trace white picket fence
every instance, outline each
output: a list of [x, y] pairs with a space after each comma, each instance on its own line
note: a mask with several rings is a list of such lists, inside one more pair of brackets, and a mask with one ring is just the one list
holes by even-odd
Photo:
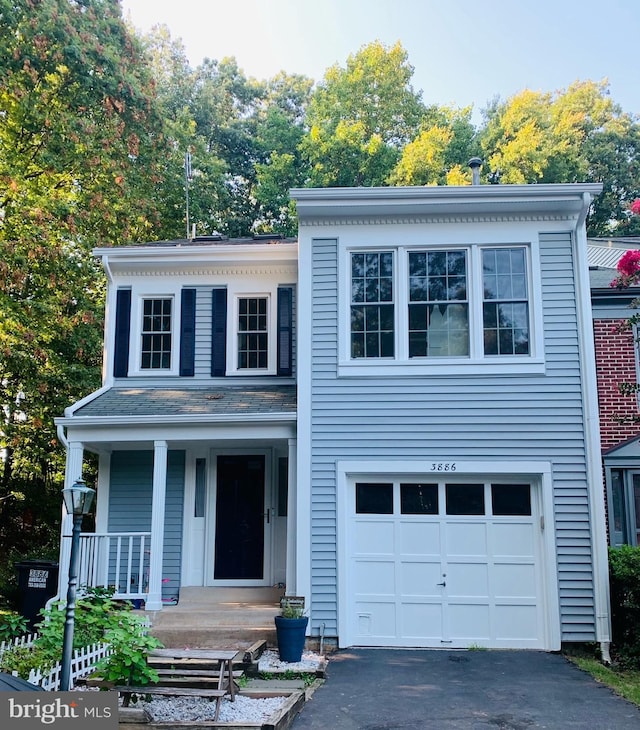
[[2, 641], [0, 644], [0, 659], [6, 650], [7, 651], [16, 647], [27, 647], [32, 645], [38, 637], [37, 633], [31, 634], [20, 636], [8, 641]]
[[[70, 689], [74, 687], [77, 679], [91, 673], [99, 661], [112, 653], [111, 645], [100, 643], [74, 650], [71, 662], [70, 677]], [[53, 691], [59, 690], [60, 680], [61, 664], [57, 662], [54, 667], [48, 670], [40, 668], [31, 670], [28, 679], [30, 683], [41, 687], [46, 690]], [[17, 638], [11, 642], [1, 642], [0, 647], [0, 654], [16, 646], [30, 646], [36, 639], [38, 635], [30, 635]], [[18, 676], [17, 671], [12, 671], [13, 676]]]

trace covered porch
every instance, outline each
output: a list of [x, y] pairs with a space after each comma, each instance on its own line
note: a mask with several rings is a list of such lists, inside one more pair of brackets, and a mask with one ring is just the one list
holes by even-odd
[[[186, 392], [112, 389], [75, 408], [57, 423], [67, 444], [66, 485], [71, 485], [82, 473], [86, 451], [99, 454], [95, 531], [81, 533], [79, 586], [103, 587], [114, 591], [114, 598], [139, 602], [149, 613], [182, 603], [186, 588], [221, 589], [272, 588], [295, 595], [297, 582], [296, 547], [297, 523], [295, 388], [282, 387], [274, 389], [191, 390]], [[66, 596], [71, 540], [71, 518], [63, 514], [58, 595]], [[113, 410], [133, 401], [149, 407], [155, 414], [113, 415]], [[219, 401], [224, 401], [229, 412], [223, 412]], [[192, 413], [195, 403], [204, 412]], [[167, 407], [173, 402], [176, 414]]]

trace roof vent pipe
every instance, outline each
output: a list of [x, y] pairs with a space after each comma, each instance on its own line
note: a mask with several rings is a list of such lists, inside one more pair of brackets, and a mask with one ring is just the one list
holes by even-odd
[[468, 164], [471, 169], [472, 173], [472, 185], [480, 185], [480, 170], [482, 163], [482, 159], [478, 157], [474, 157], [469, 160]]

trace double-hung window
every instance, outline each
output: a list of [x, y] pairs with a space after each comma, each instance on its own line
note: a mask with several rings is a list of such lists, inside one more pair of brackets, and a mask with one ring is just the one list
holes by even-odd
[[237, 370], [245, 370], [266, 369], [268, 365], [269, 346], [268, 339], [268, 297], [240, 297], [238, 301], [237, 358]]
[[529, 355], [529, 309], [525, 250], [521, 248], [484, 248], [482, 252], [483, 284], [483, 312], [484, 354], [489, 356], [502, 355]]
[[420, 365], [446, 367], [452, 372], [470, 362], [489, 368], [507, 363], [514, 365], [532, 363], [532, 304], [530, 297], [532, 275], [529, 244], [512, 244], [458, 243], [454, 245], [401, 245], [378, 250], [347, 250], [350, 292], [349, 309], [349, 352], [345, 364], [375, 366], [375, 360], [385, 367], [403, 363], [414, 369]]
[[351, 358], [385, 358], [394, 356], [393, 253], [389, 251], [379, 252], [353, 253], [351, 261]]
[[469, 308], [467, 296], [467, 251], [409, 251], [409, 294], [408, 317], [409, 357], [469, 356]]
[[140, 369], [145, 370], [169, 370], [172, 366], [171, 360], [172, 348], [172, 312], [173, 298], [144, 298], [142, 302], [141, 350]]

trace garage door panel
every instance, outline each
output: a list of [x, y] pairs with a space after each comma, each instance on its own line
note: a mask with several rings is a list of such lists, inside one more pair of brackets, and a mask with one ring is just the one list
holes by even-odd
[[425, 603], [401, 603], [400, 608], [400, 636], [406, 639], [427, 640], [431, 642], [440, 641], [442, 634], [442, 608], [441, 604]]
[[445, 523], [444, 527], [445, 533], [445, 548], [447, 555], [456, 556], [486, 556], [488, 551], [487, 546], [487, 540], [486, 525], [482, 523], [473, 523], [468, 521], [459, 523], [455, 522]]
[[409, 555], [424, 555], [439, 556], [441, 551], [441, 542], [440, 525], [436, 522], [409, 522], [405, 521], [398, 524], [398, 528], [400, 537], [400, 550], [402, 554]]
[[442, 589], [437, 584], [442, 581], [441, 572], [441, 566], [439, 561], [430, 563], [417, 561], [401, 561], [399, 568], [400, 579], [398, 588], [401, 596], [420, 596], [431, 597], [435, 596], [440, 598], [442, 594]]
[[362, 639], [394, 640], [397, 634], [396, 629], [396, 606], [395, 601], [391, 602], [378, 602], [356, 601], [357, 631], [358, 637]]
[[489, 640], [491, 635], [490, 626], [490, 609], [487, 603], [474, 604], [468, 603], [457, 604], [449, 602], [447, 610], [447, 621], [445, 625], [447, 629], [447, 638], [451, 640], [461, 640], [477, 642]]
[[363, 594], [368, 595], [372, 593], [383, 595], [395, 596], [396, 592], [396, 572], [395, 561], [389, 561], [373, 560], [369, 561], [363, 560], [357, 560], [356, 564], [354, 589], [356, 594]]
[[494, 564], [492, 572], [492, 583], [493, 593], [496, 598], [515, 597], [520, 597], [535, 598], [537, 591], [536, 571], [534, 565], [530, 564]]
[[448, 598], [456, 598], [464, 596], [475, 597], [487, 597], [489, 594], [489, 573], [487, 564], [473, 563], [448, 563], [446, 567], [446, 594]]
[[535, 554], [535, 536], [533, 525], [530, 523], [502, 524], [491, 524], [492, 550], [493, 555], [497, 557], [504, 556], [515, 556], [528, 557], [532, 558]]
[[526, 641], [535, 642], [539, 635], [539, 629], [537, 617], [537, 609], [535, 605], [524, 606], [504, 605], [496, 605], [494, 609], [496, 631], [495, 638], [499, 641]]
[[395, 554], [396, 549], [395, 542], [395, 527], [394, 523], [387, 520], [383, 521], [366, 520], [356, 523], [354, 542], [354, 550], [355, 554], [384, 554], [391, 555]]

